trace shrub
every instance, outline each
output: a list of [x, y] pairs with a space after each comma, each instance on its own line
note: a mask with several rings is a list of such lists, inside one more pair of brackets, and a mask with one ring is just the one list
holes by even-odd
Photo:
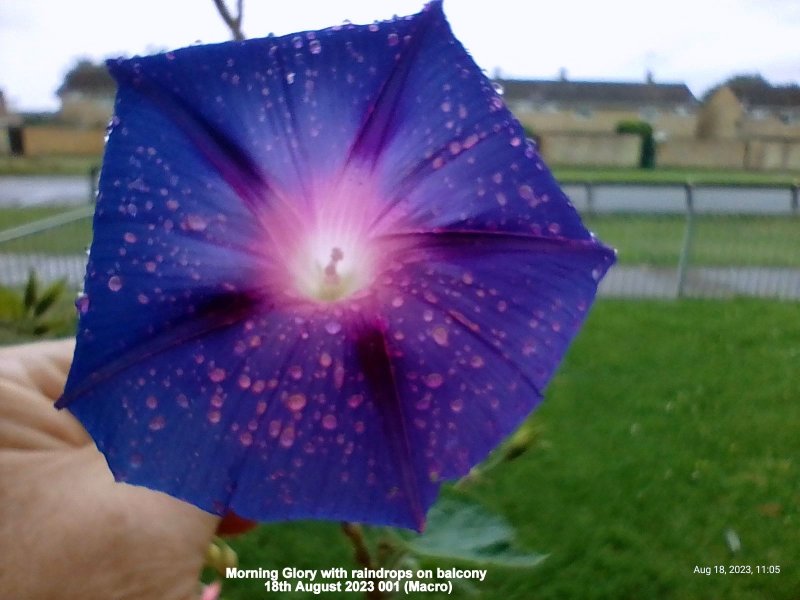
[[642, 140], [639, 168], [654, 169], [656, 160], [655, 143], [652, 126], [648, 123], [643, 121], [623, 121], [617, 124], [616, 132], [619, 134], [626, 133], [639, 135]]

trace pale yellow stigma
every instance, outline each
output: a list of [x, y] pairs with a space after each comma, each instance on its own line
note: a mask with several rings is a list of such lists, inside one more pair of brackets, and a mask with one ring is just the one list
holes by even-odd
[[322, 278], [316, 294], [313, 295], [318, 299], [325, 301], [335, 301], [347, 296], [353, 291], [348, 283], [352, 283], [352, 273], [349, 277], [340, 275], [337, 269], [337, 263], [343, 261], [344, 257], [343, 251], [338, 247], [333, 247], [330, 254], [330, 262], [325, 266]]
[[355, 260], [360, 253], [353, 248], [340, 246], [339, 244], [316, 241], [301, 254], [293, 269], [293, 273], [296, 289], [302, 295], [312, 300], [322, 302], [334, 302], [349, 297], [367, 284], [371, 270], [368, 259], [362, 256], [357, 264]]

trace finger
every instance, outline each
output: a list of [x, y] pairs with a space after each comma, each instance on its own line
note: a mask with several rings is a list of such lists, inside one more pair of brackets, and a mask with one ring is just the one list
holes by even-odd
[[74, 349], [74, 339], [42, 342], [12, 346], [0, 347], [0, 379], [12, 381], [39, 391], [47, 398], [54, 402], [62, 393], [71, 362]]
[[80, 446], [90, 443], [90, 438], [84, 428], [69, 412], [56, 410], [51, 400], [35, 388], [28, 387], [14, 380], [0, 379], [0, 450], [12, 449], [19, 450], [54, 450]]
[[0, 555], [4, 555], [4, 570], [0, 570], [0, 581], [5, 597], [50, 598], [166, 598], [180, 600], [196, 597], [197, 583], [205, 552], [219, 519], [177, 499], [143, 488], [115, 482], [101, 454], [92, 446], [56, 453], [0, 453], [0, 481], [14, 481], [14, 486], [0, 486]]

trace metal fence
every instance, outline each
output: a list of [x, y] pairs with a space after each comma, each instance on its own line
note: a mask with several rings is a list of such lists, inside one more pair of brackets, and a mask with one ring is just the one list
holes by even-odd
[[[618, 249], [618, 263], [601, 284], [600, 295], [616, 297], [649, 298], [749, 296], [800, 300], [800, 210], [798, 206], [799, 191], [797, 186], [714, 186], [569, 183], [565, 189], [587, 224], [602, 240]], [[22, 286], [33, 268], [42, 280], [66, 279], [76, 290], [82, 284], [86, 260], [86, 248], [90, 240], [92, 205], [85, 205], [41, 220], [0, 231], [0, 286]]]
[[723, 298], [741, 296], [800, 300], [800, 188], [795, 186], [647, 185], [579, 183], [564, 186], [590, 229], [603, 240], [618, 249], [618, 263], [601, 284], [600, 293], [607, 296], [664, 298], [685, 297]]
[[35, 271], [38, 277], [45, 281], [66, 280], [71, 287], [78, 289], [82, 286], [87, 259], [87, 248], [91, 238], [91, 222], [94, 209], [94, 205], [86, 205], [68, 210], [49, 217], [0, 231], [0, 285], [12, 287], [23, 286], [27, 280], [30, 272]]

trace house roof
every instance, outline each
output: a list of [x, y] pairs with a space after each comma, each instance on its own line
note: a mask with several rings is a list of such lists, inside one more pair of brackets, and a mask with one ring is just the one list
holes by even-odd
[[800, 108], [800, 86], [778, 86], [729, 83], [727, 86], [744, 106], [750, 108], [756, 107], [773, 108]]
[[697, 105], [697, 100], [687, 86], [681, 83], [651, 83], [551, 80], [498, 80], [505, 90], [505, 98], [510, 101], [529, 101], [538, 104], [551, 103], [574, 105], [634, 106], [638, 108], [643, 106], [670, 107], [681, 105]]

